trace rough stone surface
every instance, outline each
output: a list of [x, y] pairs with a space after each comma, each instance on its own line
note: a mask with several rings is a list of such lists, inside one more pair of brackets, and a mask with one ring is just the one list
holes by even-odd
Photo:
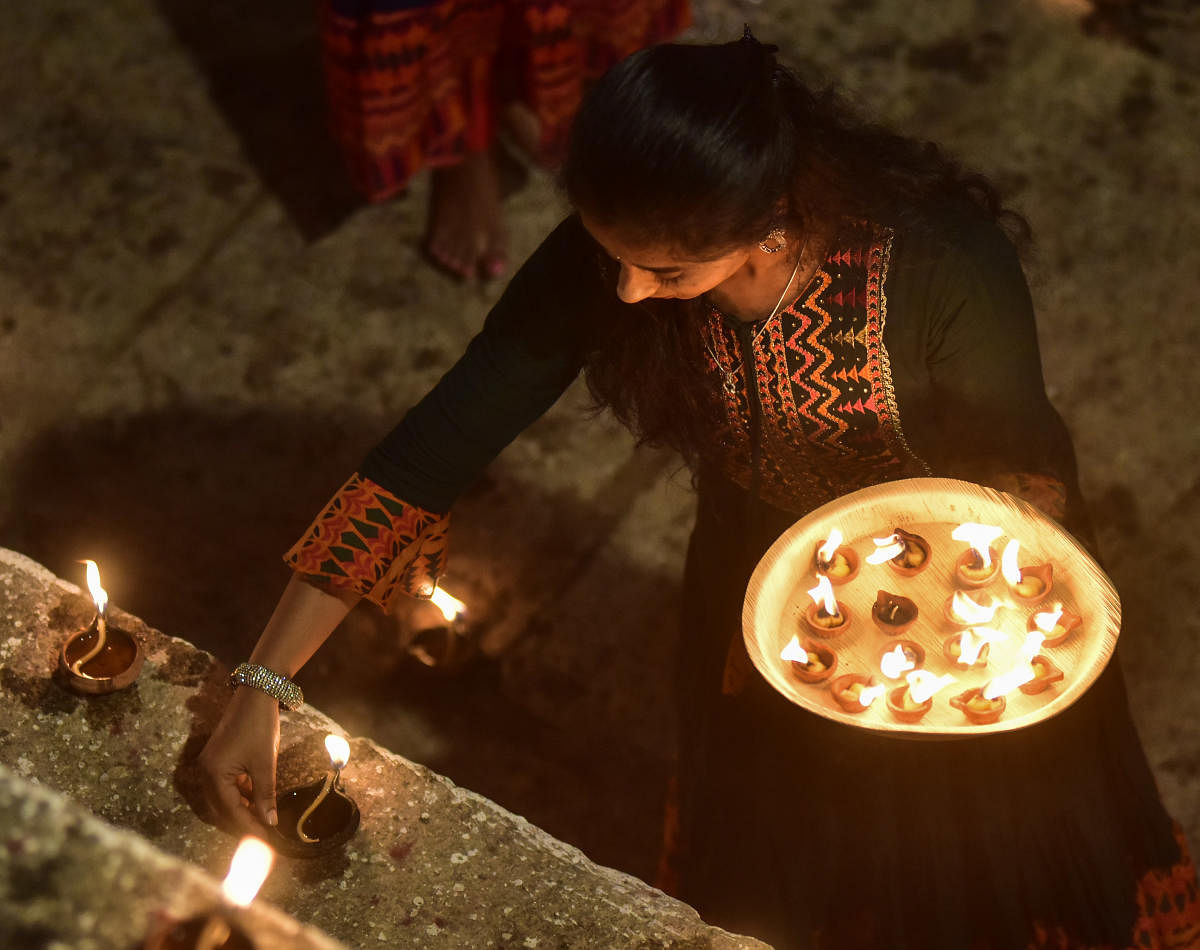
[[[314, 23], [287, 0], [238, 5], [208, 0], [117, 0], [104, 6], [42, 0], [9, 12], [0, 45], [0, 225], [0, 540], [75, 580], [80, 556], [99, 559], [117, 603], [233, 663], [245, 657], [286, 578], [278, 558], [369, 445], [448, 367], [500, 289], [453, 285], [421, 262], [426, 180], [417, 179], [407, 199], [364, 209], [350, 199], [324, 129]], [[1049, 389], [1075, 436], [1082, 481], [1127, 618], [1120, 651], [1147, 751], [1171, 810], [1200, 844], [1199, 638], [1200, 432], [1193, 411], [1200, 288], [1200, 165], [1193, 156], [1200, 119], [1200, 13], [1186, 0], [1106, 2], [1108, 23], [1087, 23], [1087, 0], [694, 0], [696, 40], [728, 40], [747, 23], [808, 75], [838, 81], [863, 111], [906, 132], [932, 137], [1000, 182], [1034, 226], [1037, 242], [1028, 257]], [[668, 678], [672, 614], [692, 501], [671, 459], [633, 449], [625, 433], [603, 420], [582, 421], [579, 388], [504, 453], [456, 509], [448, 586], [468, 600], [489, 657], [452, 676], [414, 669], [397, 645], [417, 621], [357, 611], [301, 675], [308, 694], [338, 721], [522, 814], [599, 861], [650, 879], [654, 868], [661, 789], [672, 763]], [[507, 203], [515, 259], [527, 254], [562, 212], [550, 180], [537, 172]]]
[[[705, 926], [693, 910], [625, 873], [597, 866], [578, 851], [491, 802], [365, 739], [351, 739], [351, 758], [341, 777], [363, 814], [359, 831], [344, 849], [310, 861], [282, 858], [262, 890], [263, 899], [354, 947], [544, 947], [747, 948], [763, 945]], [[87, 627], [92, 611], [89, 596], [17, 553], [0, 548], [0, 624], [7, 635], [0, 645], [0, 761], [17, 776], [64, 796], [112, 825], [137, 833], [146, 843], [121, 847], [130, 864], [147, 864], [128, 873], [132, 882], [169, 863], [159, 851], [223, 875], [234, 842], [206, 821], [193, 763], [227, 695], [226, 671], [211, 655], [146, 626], [136, 617], [110, 606], [109, 623], [141, 638], [146, 651], [146, 664], [134, 685], [106, 696], [80, 696], [65, 689], [54, 673], [62, 640]], [[8, 853], [0, 852], [10, 899], [39, 865], [54, 884], [59, 916], [98, 875], [117, 874], [116, 858], [97, 859], [100, 844], [75, 845], [99, 824], [71, 817], [71, 830], [46, 832], [56, 815], [76, 812], [40, 788], [33, 795], [6, 771], [0, 774], [0, 812], [32, 816], [29, 823], [10, 825]], [[318, 779], [329, 766], [322, 738], [342, 728], [309, 705], [282, 718], [278, 786], [282, 790]], [[73, 920], [56, 926], [53, 908], [47, 903], [14, 916], [12, 927], [62, 927], [56, 938], [69, 942], [77, 927], [99, 946], [125, 946], [94, 937], [105, 932], [97, 915], [88, 928]], [[98, 862], [91, 875], [85, 863], [70, 874], [50, 871], [72, 858], [77, 846], [79, 860]], [[161, 891], [154, 889], [129, 909], [141, 912]], [[180, 897], [171, 903], [172, 911], [197, 901]], [[122, 893], [132, 884], [117, 877]]]

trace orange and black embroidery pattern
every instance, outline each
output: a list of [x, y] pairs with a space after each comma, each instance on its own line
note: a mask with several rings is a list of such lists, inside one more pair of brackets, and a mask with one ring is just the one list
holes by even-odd
[[405, 503], [369, 479], [355, 474], [341, 487], [298, 542], [284, 555], [285, 562], [295, 571], [322, 588], [355, 592], [386, 609], [402, 594], [422, 598], [430, 597], [445, 565], [449, 515], [435, 513]]
[[[789, 510], [806, 511], [854, 489], [897, 478], [929, 473], [926, 465], [908, 448], [900, 422], [883, 335], [886, 322], [886, 300], [883, 290], [890, 259], [890, 232], [862, 229], [832, 251], [798, 300], [767, 325], [753, 348], [762, 418], [761, 494], [765, 501]], [[727, 469], [738, 483], [750, 484], [750, 403], [743, 372], [738, 374], [739, 385], [725, 392], [728, 426], [721, 439], [727, 450]], [[741, 365], [742, 357], [736, 333], [714, 309], [703, 332], [712, 345], [710, 365], [716, 383], [722, 368]]]

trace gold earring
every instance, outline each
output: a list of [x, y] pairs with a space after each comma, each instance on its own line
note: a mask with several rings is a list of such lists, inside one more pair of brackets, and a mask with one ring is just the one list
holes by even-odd
[[[774, 228], [759, 245], [760, 249], [767, 254], [774, 254], [785, 249], [787, 245], [785, 232], [780, 228]], [[769, 246], [768, 241], [775, 242]]]

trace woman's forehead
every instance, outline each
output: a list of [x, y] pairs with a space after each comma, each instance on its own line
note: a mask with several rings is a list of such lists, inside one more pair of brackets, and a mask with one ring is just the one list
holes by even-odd
[[601, 223], [585, 214], [580, 215], [585, 228], [609, 255], [648, 270], [666, 270], [677, 269], [682, 266], [709, 263], [736, 253], [736, 249], [694, 251], [667, 240], [647, 240], [633, 228]]

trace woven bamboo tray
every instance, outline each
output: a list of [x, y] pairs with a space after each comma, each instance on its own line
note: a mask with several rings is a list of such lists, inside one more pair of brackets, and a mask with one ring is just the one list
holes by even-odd
[[[819, 715], [853, 726], [889, 732], [946, 736], [1008, 731], [1026, 727], [1063, 711], [1082, 694], [1110, 660], [1120, 629], [1120, 601], [1110, 581], [1089, 554], [1057, 524], [1020, 499], [980, 485], [951, 479], [916, 478], [882, 484], [848, 494], [813, 511], [786, 531], [763, 556], [751, 578], [744, 603], [743, 628], [746, 647], [757, 670], [787, 699]], [[898, 722], [882, 696], [863, 712], [847, 713], [832, 698], [828, 682], [804, 684], [779, 654], [795, 634], [829, 647], [838, 655], [835, 677], [847, 673], [869, 674], [890, 687], [903, 682], [886, 679], [880, 674], [879, 657], [898, 639], [880, 631], [871, 619], [871, 610], [880, 589], [912, 599], [920, 609], [916, 623], [901, 636], [925, 648], [924, 668], [935, 674], [951, 673], [957, 680], [933, 696], [933, 708], [917, 723]], [[988, 665], [982, 669], [954, 670], [943, 654], [943, 642], [963, 629], [945, 617], [944, 605], [956, 589], [953, 566], [968, 545], [950, 538], [955, 526], [970, 521], [999, 526], [1005, 533], [993, 544], [999, 552], [1010, 537], [1021, 541], [1021, 566], [1049, 561], [1054, 567], [1053, 589], [1044, 602], [1035, 606], [1016, 605], [1003, 578], [998, 576], [981, 590], [1015, 606], [1002, 608], [988, 626], [1008, 634], [1005, 641], [991, 644]], [[1041, 650], [1066, 674], [1063, 680], [1032, 696], [1016, 690], [1007, 695], [1005, 713], [993, 724], [975, 724], [949, 703], [950, 698], [1008, 671], [1016, 662], [1031, 614], [1051, 609], [1058, 602], [1082, 621], [1063, 644]], [[824, 641], [811, 636], [802, 616], [812, 601], [807, 591], [816, 585], [815, 550], [836, 526], [862, 562], [855, 578], [833, 589], [839, 604], [849, 609], [850, 625], [845, 632]], [[870, 565], [864, 559], [876, 550], [872, 539], [888, 536], [897, 528], [925, 538], [931, 549], [927, 567], [913, 577], [900, 576], [888, 564]]]

